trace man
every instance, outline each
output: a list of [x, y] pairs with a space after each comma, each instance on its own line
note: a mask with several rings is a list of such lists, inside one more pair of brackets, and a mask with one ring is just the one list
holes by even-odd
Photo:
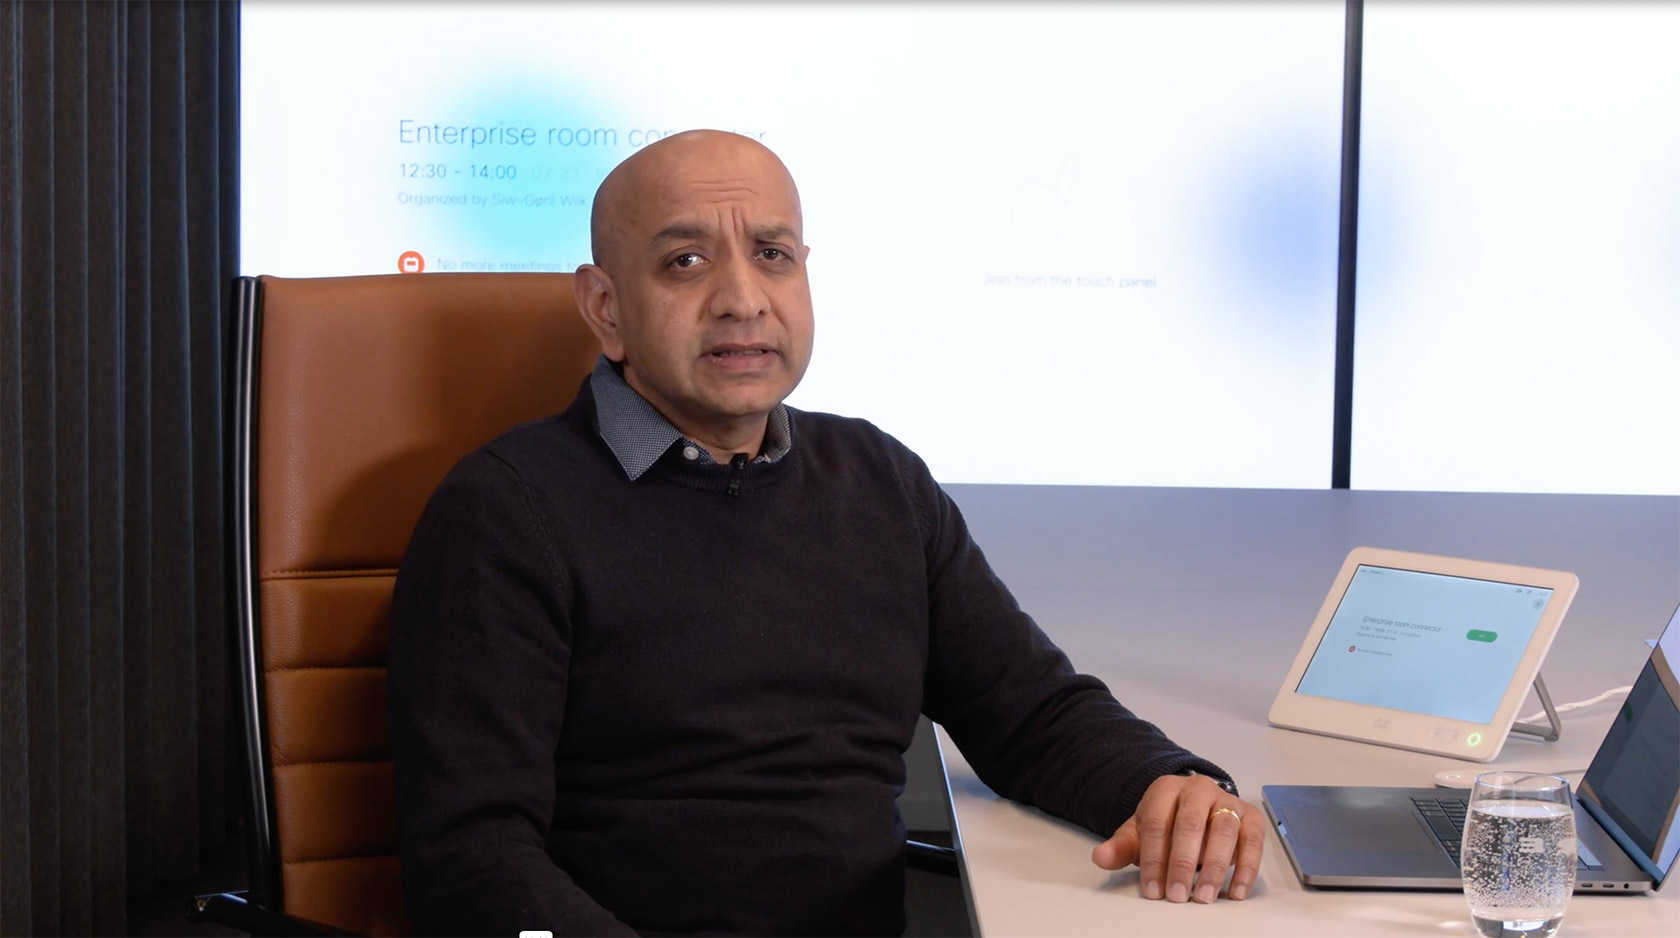
[[921, 712], [942, 724], [993, 789], [1109, 837], [1092, 855], [1105, 870], [1138, 863], [1145, 897], [1212, 902], [1234, 860], [1230, 898], [1244, 898], [1256, 877], [1265, 826], [1217, 767], [1185, 751], [1119, 705], [1098, 680], [1077, 674], [993, 575], [954, 505], [910, 450], [863, 421], [795, 411], [781, 403], [803, 376], [812, 350], [813, 322], [798, 192], [782, 163], [759, 143], [729, 133], [693, 132], [667, 138], [626, 159], [600, 186], [591, 220], [595, 262], [577, 270], [576, 300], [605, 354], [565, 413], [514, 429], [461, 462], [442, 483], [419, 522], [395, 588], [389, 663], [392, 732], [406, 902], [417, 927], [436, 932], [895, 934], [903, 930], [902, 756]]

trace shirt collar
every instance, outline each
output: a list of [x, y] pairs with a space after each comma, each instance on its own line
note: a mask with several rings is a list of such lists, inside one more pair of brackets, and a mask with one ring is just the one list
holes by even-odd
[[[612, 451], [629, 479], [634, 482], [679, 441], [698, 450], [694, 461], [704, 464], [715, 464], [706, 448], [687, 439], [656, 409], [624, 380], [617, 366], [602, 354], [598, 359], [589, 379], [600, 435]], [[775, 463], [790, 451], [792, 442], [789, 411], [779, 402], [770, 413], [762, 448], [754, 463]]]

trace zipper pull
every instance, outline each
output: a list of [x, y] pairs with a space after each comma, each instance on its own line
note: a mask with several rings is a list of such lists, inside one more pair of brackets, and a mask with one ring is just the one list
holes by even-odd
[[748, 458], [745, 453], [737, 453], [732, 456], [730, 464], [730, 477], [727, 491], [730, 496], [738, 496], [742, 479], [746, 469]]

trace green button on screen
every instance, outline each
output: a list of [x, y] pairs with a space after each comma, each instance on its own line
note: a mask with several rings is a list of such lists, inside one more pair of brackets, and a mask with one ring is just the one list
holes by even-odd
[[1492, 631], [1478, 630], [1468, 630], [1467, 636], [1468, 640], [1491, 643], [1495, 641], [1497, 637], [1497, 633]]

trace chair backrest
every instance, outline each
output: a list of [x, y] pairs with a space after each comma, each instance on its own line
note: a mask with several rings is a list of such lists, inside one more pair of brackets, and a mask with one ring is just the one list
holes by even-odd
[[388, 615], [395, 574], [419, 514], [433, 489], [456, 461], [514, 424], [559, 411], [573, 398], [599, 349], [575, 308], [570, 274], [375, 275], [316, 279], [254, 278], [239, 281], [232, 367], [234, 395], [230, 483], [239, 646], [253, 810], [251, 899], [287, 914], [367, 935], [404, 933], [385, 692]]

